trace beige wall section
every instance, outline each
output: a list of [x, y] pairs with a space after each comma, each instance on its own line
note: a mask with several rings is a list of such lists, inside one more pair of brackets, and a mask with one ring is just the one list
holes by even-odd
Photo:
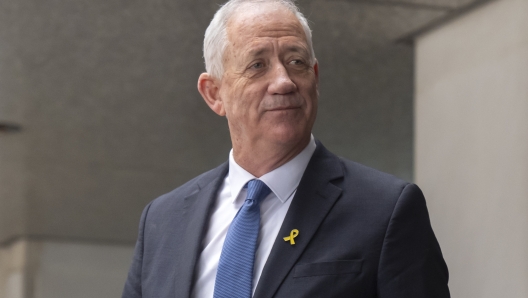
[[432, 221], [450, 270], [450, 285], [453, 297], [499, 297], [528, 298], [528, 0], [499, 0], [486, 5], [418, 38], [416, 52], [415, 155], [415, 179], [427, 197]]
[[6, 247], [0, 249], [0, 298], [23, 298], [27, 297], [38, 298], [82, 298], [105, 297], [120, 297], [132, 258], [133, 250], [132, 246], [42, 241], [35, 241], [19, 240]]
[[18, 241], [6, 247], [0, 247], [0, 298], [24, 298], [24, 285], [25, 269], [27, 250], [27, 243], [24, 241]]

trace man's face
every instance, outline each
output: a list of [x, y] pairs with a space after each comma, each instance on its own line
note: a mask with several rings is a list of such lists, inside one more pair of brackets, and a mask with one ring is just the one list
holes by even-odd
[[294, 15], [284, 7], [274, 4], [262, 4], [255, 6], [242, 7], [229, 21], [227, 29], [229, 43], [224, 55], [224, 66], [225, 72], [220, 84], [219, 93], [228, 122], [233, 141], [253, 144], [272, 143], [281, 145], [305, 143], [309, 139], [312, 127], [316, 117], [318, 96], [318, 65], [312, 66], [310, 60], [310, 52], [302, 26]]

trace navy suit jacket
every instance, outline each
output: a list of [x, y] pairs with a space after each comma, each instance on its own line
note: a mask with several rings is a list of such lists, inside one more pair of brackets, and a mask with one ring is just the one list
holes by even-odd
[[[424, 197], [418, 187], [381, 172], [338, 157], [327, 151], [319, 141], [317, 147], [305, 171], [262, 273], [253, 298], [288, 297], [314, 297], [445, 298], [450, 296], [448, 288], [448, 271], [439, 246], [431, 227]], [[123, 298], [162, 298], [189, 297], [206, 227], [217, 192], [228, 170], [228, 162], [193, 179], [182, 186], [152, 201], [143, 211], [135, 253], [123, 294]], [[282, 239], [293, 229], [299, 230], [294, 246]]]

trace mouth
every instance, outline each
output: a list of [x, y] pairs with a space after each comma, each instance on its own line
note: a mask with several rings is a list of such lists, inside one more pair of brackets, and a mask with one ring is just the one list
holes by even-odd
[[301, 108], [297, 106], [285, 106], [283, 107], [276, 107], [272, 109], [268, 110], [269, 111], [283, 111], [299, 109]]

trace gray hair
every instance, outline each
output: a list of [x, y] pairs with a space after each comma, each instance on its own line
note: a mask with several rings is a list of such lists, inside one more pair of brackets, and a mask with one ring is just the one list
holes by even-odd
[[224, 73], [223, 60], [223, 56], [228, 43], [227, 30], [227, 23], [237, 9], [244, 4], [249, 3], [276, 3], [282, 5], [293, 13], [297, 18], [302, 26], [307, 39], [307, 43], [309, 48], [310, 60], [311, 65], [315, 65], [315, 55], [312, 43], [312, 35], [307, 20], [296, 5], [294, 0], [230, 0], [222, 6], [215, 14], [205, 33], [203, 49], [206, 71], [214, 78], [221, 79]]

